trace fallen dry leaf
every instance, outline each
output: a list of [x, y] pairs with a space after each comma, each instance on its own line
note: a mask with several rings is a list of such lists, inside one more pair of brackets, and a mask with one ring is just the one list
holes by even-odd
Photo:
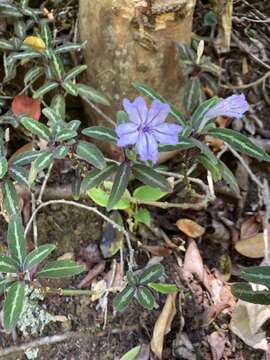
[[162, 359], [162, 356], [164, 340], [165, 335], [169, 333], [171, 329], [171, 324], [176, 314], [176, 307], [175, 302], [177, 293], [173, 293], [168, 295], [164, 306], [155, 324], [151, 341], [151, 349], [158, 358], [158, 359]]
[[259, 349], [267, 351], [269, 347], [266, 337], [266, 333], [261, 328], [264, 323], [270, 318], [270, 306], [264, 305], [253, 304], [245, 302], [246, 301], [239, 300], [233, 313], [231, 319], [230, 326], [231, 330], [247, 344], [255, 349]]
[[194, 221], [189, 219], [179, 219], [176, 223], [176, 224], [178, 228], [179, 229], [188, 236], [192, 238], [197, 238], [203, 235], [205, 231], [205, 229], [200, 225]]
[[220, 360], [222, 357], [224, 352], [225, 346], [225, 341], [226, 341], [224, 333], [221, 331], [215, 331], [209, 335], [208, 338], [208, 342], [211, 348], [212, 355], [212, 359], [215, 360]]
[[259, 231], [261, 224], [258, 220], [258, 216], [256, 215], [254, 216], [249, 217], [241, 224], [240, 237], [241, 239], [245, 239], [250, 237], [256, 235]]
[[203, 265], [203, 262], [198, 248], [197, 245], [193, 239], [189, 244], [185, 254], [183, 269], [184, 270], [196, 275], [198, 278], [203, 284], [210, 293], [211, 291], [211, 287], [210, 287], [208, 275]]
[[[255, 235], [246, 239], [242, 239], [236, 242], [235, 247], [235, 248], [240, 254], [250, 258], [258, 259], [264, 257], [264, 248], [263, 233], [259, 233]], [[268, 239], [269, 247], [270, 245], [270, 236]]]
[[145, 245], [140, 243], [139, 247], [147, 251], [156, 256], [159, 256], [166, 257], [172, 254], [172, 250], [167, 248], [167, 247], [156, 245], [157, 246]]
[[18, 116], [23, 113], [29, 116], [33, 119], [35, 120], [39, 120], [41, 115], [41, 104], [39, 100], [37, 99], [33, 99], [30, 97], [26, 95], [17, 95], [13, 100], [11, 105], [12, 111], [14, 115]]
[[78, 288], [83, 288], [88, 287], [94, 278], [95, 278], [105, 270], [105, 261], [101, 261], [100, 263], [96, 265], [91, 269], [89, 271], [86, 276], [82, 279], [78, 285]]

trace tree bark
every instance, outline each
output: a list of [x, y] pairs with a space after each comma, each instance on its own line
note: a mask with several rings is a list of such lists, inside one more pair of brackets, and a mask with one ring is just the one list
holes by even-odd
[[[145, 1], [137, 0], [80, 0], [80, 35], [82, 41], [88, 40], [84, 51], [85, 61], [88, 66], [87, 75], [87, 82], [103, 91], [110, 100], [112, 105], [108, 108], [102, 109], [114, 119], [117, 110], [121, 109], [122, 99], [126, 97], [132, 99], [139, 94], [132, 86], [132, 82], [138, 82], [147, 85], [162, 95], [169, 101], [181, 107], [182, 101], [181, 91], [185, 81], [175, 43], [180, 42], [189, 43], [191, 38], [193, 12], [196, 0], [149, 0]], [[99, 124], [102, 120], [91, 113], [91, 121]]]

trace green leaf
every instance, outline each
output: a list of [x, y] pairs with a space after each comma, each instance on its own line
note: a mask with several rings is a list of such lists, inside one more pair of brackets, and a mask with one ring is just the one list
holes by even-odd
[[204, 116], [207, 111], [221, 101], [221, 99], [217, 97], [213, 97], [213, 98], [207, 100], [200, 104], [197, 108], [193, 114], [191, 118], [191, 126], [195, 129], [201, 129], [198, 131], [201, 131], [207, 123], [207, 122], [211, 121], [208, 119], [207, 121], [203, 121]]
[[34, 150], [32, 151], [26, 151], [15, 156], [11, 161], [12, 166], [22, 166], [30, 164], [32, 162], [38, 157], [39, 153], [39, 152]]
[[150, 88], [145, 85], [141, 84], [135, 82], [135, 83], [132, 84], [136, 89], [153, 100], [159, 100], [160, 102], [169, 104], [171, 108], [171, 112], [170, 113], [181, 125], [185, 125], [186, 122], [185, 117], [180, 111], [180, 110], [175, 107], [175, 106], [171, 104], [167, 101], [160, 95]]
[[54, 111], [57, 117], [61, 119], [61, 120], [65, 120], [66, 109], [65, 98], [62, 94], [56, 94], [53, 98], [51, 102], [50, 109], [51, 107]]
[[10, 257], [2, 255], [0, 255], [0, 272], [7, 273], [16, 273], [18, 269], [18, 265], [17, 262]]
[[45, 265], [45, 266], [42, 270], [37, 273], [37, 277], [42, 278], [60, 278], [73, 276], [79, 274], [86, 270], [81, 266], [79, 265], [75, 262], [71, 260], [56, 260]]
[[85, 45], [85, 43], [81, 44], [69, 43], [65, 43], [65, 44], [60, 46], [55, 49], [55, 53], [58, 54], [60, 54], [73, 51], [80, 51]]
[[8, 180], [2, 184], [3, 204], [4, 209], [6, 210], [9, 216], [16, 214], [20, 211], [18, 195], [12, 181]]
[[125, 191], [127, 187], [131, 170], [131, 167], [129, 162], [124, 162], [118, 167], [115, 178], [110, 196], [108, 201], [107, 208], [108, 211], [112, 210], [117, 203], [121, 198]]
[[34, 182], [38, 173], [42, 170], [46, 168], [53, 163], [53, 154], [51, 150], [45, 150], [39, 152], [39, 155], [34, 162], [31, 167], [28, 180], [30, 185]]
[[169, 184], [165, 178], [153, 169], [147, 166], [139, 164], [132, 166], [132, 171], [135, 177], [143, 183], [152, 187], [159, 187], [161, 191], [168, 192], [168, 193], [172, 191], [172, 190]]
[[26, 37], [26, 26], [24, 22], [22, 21], [16, 21], [14, 27], [14, 31], [16, 35], [16, 36], [22, 40]]
[[153, 309], [155, 304], [155, 300], [153, 295], [151, 291], [145, 287], [139, 287], [137, 291], [137, 298], [140, 304], [146, 309], [151, 310]]
[[71, 130], [78, 131], [79, 128], [81, 124], [81, 121], [79, 120], [74, 120], [70, 121], [67, 125], [67, 129], [68, 128]]
[[[102, 188], [98, 188], [96, 187], [89, 190], [88, 193], [89, 197], [97, 204], [100, 206], [107, 207], [109, 198], [109, 193], [111, 192], [112, 186], [112, 182], [105, 181], [103, 184]], [[113, 209], [116, 210], [121, 210], [130, 208], [130, 203], [129, 199], [130, 197], [130, 193], [126, 190], [123, 195], [121, 199], [114, 205]]]
[[7, 50], [13, 50], [13, 44], [9, 41], [4, 39], [0, 39], [0, 49]]
[[151, 222], [151, 217], [150, 212], [146, 209], [142, 209], [134, 213], [134, 218], [138, 223], [142, 223], [148, 226], [150, 226]]
[[177, 145], [159, 145], [158, 148], [159, 152], [164, 152], [178, 150], [186, 150], [194, 147], [194, 144], [191, 142], [189, 138], [181, 138], [181, 136]]
[[95, 169], [86, 175], [82, 182], [81, 187], [82, 191], [87, 191], [94, 187], [98, 186], [99, 185], [103, 182], [117, 170], [117, 166], [115, 164], [111, 164], [104, 169], [103, 170]]
[[200, 155], [196, 157], [197, 161], [203, 165], [203, 167], [211, 173], [214, 181], [218, 181], [221, 180], [222, 176], [221, 174], [220, 167], [213, 163], [209, 158], [204, 155]]
[[49, 128], [45, 125], [37, 121], [32, 119], [29, 117], [23, 116], [20, 120], [21, 124], [28, 130], [33, 134], [36, 135], [41, 138], [48, 141], [50, 140], [50, 132]]
[[10, 221], [8, 227], [8, 232], [7, 236], [8, 242], [9, 252], [12, 258], [16, 261], [21, 265], [23, 265], [24, 260], [26, 253], [26, 241], [24, 235], [24, 230], [22, 222], [21, 215], [19, 214], [14, 214], [10, 219]]
[[78, 93], [82, 98], [88, 99], [96, 103], [97, 103], [109, 106], [110, 104], [106, 97], [100, 92], [97, 90], [87, 85], [83, 84], [78, 84], [76, 85]]
[[159, 263], [150, 266], [145, 270], [144, 271], [142, 275], [140, 276], [139, 281], [140, 284], [146, 284], [157, 281], [161, 276], [165, 274], [165, 270], [163, 265]]
[[41, 23], [41, 37], [45, 44], [47, 48], [50, 48], [52, 43], [52, 37], [48, 22], [43, 20]]
[[141, 347], [142, 346], [137, 346], [135, 347], [130, 350], [125, 354], [122, 356], [120, 360], [136, 360], [138, 355], [139, 355]]
[[117, 142], [117, 137], [116, 132], [112, 129], [100, 126], [93, 126], [82, 130], [82, 134], [83, 134], [92, 138], [100, 140], [107, 141], [114, 144]]
[[185, 63], [189, 64], [193, 64], [194, 61], [195, 63], [196, 58], [196, 54], [192, 48], [191, 49], [188, 45], [178, 42], [180, 43], [177, 43], [176, 47], [180, 56], [181, 60]]
[[3, 311], [4, 317], [3, 321], [5, 330], [10, 333], [13, 328], [14, 328], [17, 322], [20, 318], [23, 308], [25, 296], [25, 284], [26, 283], [17, 281], [9, 288], [4, 304]]
[[62, 62], [59, 56], [57, 55], [51, 50], [50, 52], [49, 50], [49, 55], [51, 62], [54, 73], [58, 80], [60, 81], [63, 79], [64, 73], [64, 67]]
[[26, 86], [31, 83], [33, 83], [41, 76], [42, 76], [44, 71], [42, 67], [40, 66], [33, 66], [35, 67], [31, 67], [25, 75], [24, 78], [24, 85]]
[[78, 175], [74, 175], [76, 176], [72, 179], [71, 190], [72, 188], [72, 195], [74, 200], [77, 201], [80, 199], [81, 187], [81, 178], [79, 174]]
[[256, 291], [255, 292], [249, 284], [245, 283], [236, 283], [238, 284], [233, 284], [231, 288], [232, 294], [236, 297], [244, 301], [251, 303], [265, 305], [270, 305], [270, 291], [268, 290]]
[[168, 294], [178, 292], [179, 290], [175, 284], [171, 284], [157, 283], [152, 282], [147, 284], [149, 287], [163, 294]]
[[94, 144], [89, 143], [85, 141], [79, 141], [76, 150], [76, 154], [82, 159], [99, 169], [104, 169], [106, 165], [106, 162], [102, 153]]
[[241, 271], [240, 276], [247, 281], [252, 283], [264, 285], [268, 288], [270, 288], [270, 266], [254, 266], [245, 269]]
[[69, 94], [73, 96], [78, 96], [78, 92], [77, 85], [73, 83], [70, 81], [66, 81], [61, 84], [61, 85], [65, 91]]
[[21, 185], [27, 187], [28, 189], [29, 185], [28, 180], [29, 174], [29, 170], [28, 172], [25, 168], [17, 166], [12, 166], [10, 170], [11, 170], [11, 175], [14, 180]]
[[79, 65], [79, 66], [72, 68], [66, 75], [64, 79], [65, 82], [73, 79], [77, 76], [83, 72], [87, 69], [87, 65]]
[[135, 288], [132, 286], [128, 286], [118, 294], [115, 297], [113, 301], [114, 308], [118, 311], [123, 311], [128, 305], [131, 301], [135, 293]]
[[226, 165], [223, 161], [219, 160], [219, 166], [221, 173], [221, 175], [222, 177], [229, 186], [233, 192], [234, 192], [238, 195], [240, 195], [240, 191], [238, 183], [234, 175], [231, 171]]
[[43, 115], [48, 119], [51, 125], [54, 125], [59, 123], [60, 119], [55, 110], [49, 107], [47, 107], [42, 110]]
[[133, 195], [133, 197], [140, 200], [149, 201], [156, 201], [160, 199], [166, 195], [168, 193], [161, 191], [159, 187], [152, 187], [148, 185], [143, 185], [134, 190]]
[[202, 93], [200, 80], [197, 78], [191, 78], [187, 83], [185, 87], [184, 96], [184, 101], [187, 113], [192, 114], [202, 99]]
[[199, 148], [202, 154], [204, 154], [213, 164], [214, 165], [218, 165], [218, 160], [211, 150], [210, 149], [207, 144], [205, 144], [198, 140], [194, 138], [190, 138], [191, 143], [193, 143], [195, 147]]
[[122, 111], [118, 111], [116, 116], [117, 122], [117, 124], [123, 124], [127, 122], [128, 122], [129, 118], [127, 113], [126, 112], [121, 110]]
[[232, 147], [237, 150], [254, 158], [265, 161], [270, 162], [270, 156], [262, 149], [249, 140], [246, 136], [236, 131], [229, 129], [224, 129], [217, 128], [213, 129], [208, 129], [207, 134], [220, 139], [227, 143]]
[[39, 246], [37, 249], [35, 249], [30, 253], [26, 256], [24, 263], [24, 269], [27, 270], [32, 269], [33, 267], [41, 262], [53, 252], [56, 247], [54, 244], [47, 244]]
[[138, 279], [136, 275], [131, 271], [127, 271], [126, 275], [128, 282], [128, 283], [130, 286], [134, 286], [137, 285], [138, 281]]
[[68, 155], [69, 151], [69, 147], [64, 145], [59, 145], [59, 147], [58, 145], [54, 151], [53, 156], [56, 159], [62, 159], [66, 157]]
[[46, 94], [51, 91], [57, 88], [58, 87], [58, 83], [56, 82], [48, 82], [43, 85], [37, 90], [34, 92], [33, 97], [34, 99], [41, 98]]
[[59, 131], [55, 137], [55, 141], [59, 142], [64, 141], [70, 140], [78, 135], [76, 131], [69, 129], [63, 129]]
[[217, 25], [217, 18], [216, 14], [212, 11], [209, 11], [205, 14], [204, 19], [204, 25], [207, 26], [212, 27], [216, 25]]
[[7, 278], [2, 278], [0, 275], [0, 295], [2, 295], [5, 291], [9, 282]]
[[0, 156], [0, 179], [2, 179], [6, 174], [8, 170], [8, 164], [7, 160], [4, 156]]

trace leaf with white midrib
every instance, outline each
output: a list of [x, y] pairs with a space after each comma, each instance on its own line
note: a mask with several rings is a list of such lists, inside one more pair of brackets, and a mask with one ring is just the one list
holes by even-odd
[[165, 178], [153, 169], [144, 165], [135, 165], [132, 167], [132, 171], [135, 177], [143, 183], [150, 186], [155, 187], [159, 187], [162, 191], [169, 192], [172, 190], [169, 184]]
[[20, 210], [19, 205], [19, 201], [17, 193], [12, 181], [10, 180], [6, 180], [2, 186], [3, 200], [3, 205], [4, 209], [8, 212], [9, 215], [13, 215], [18, 213]]
[[104, 157], [102, 153], [94, 144], [86, 142], [81, 140], [82, 141], [79, 141], [76, 149], [76, 153], [78, 156], [92, 165], [93, 165], [99, 169], [103, 169], [106, 165], [106, 163]]
[[26, 250], [26, 243], [24, 235], [24, 231], [20, 214], [14, 214], [10, 219], [9, 225], [8, 228], [8, 241], [9, 251], [12, 258], [19, 262], [22, 265], [24, 261]]
[[30, 253], [26, 256], [24, 263], [25, 264], [24, 267], [26, 269], [30, 269], [34, 266], [38, 264], [42, 261], [54, 250], [56, 246], [52, 244], [47, 244], [39, 246], [37, 249], [35, 249]]
[[4, 304], [3, 312], [4, 314], [4, 324], [5, 330], [10, 332], [15, 326], [20, 317], [23, 308], [25, 293], [25, 283], [21, 282], [16, 282], [9, 288]]
[[109, 129], [101, 126], [93, 126], [82, 130], [82, 134], [100, 140], [108, 141], [113, 143], [115, 144], [117, 140], [117, 136], [114, 130], [113, 129]]
[[37, 277], [41, 277], [42, 278], [46, 277], [48, 278], [67, 277], [75, 275], [80, 273], [84, 271], [84, 268], [81, 266], [76, 264], [74, 261], [70, 260], [58, 260], [47, 264], [42, 270], [37, 273]]
[[129, 162], [123, 162], [119, 167], [117, 171], [109, 199], [108, 201], [107, 210], [110, 211], [114, 206], [121, 198], [125, 191], [127, 187], [130, 174], [131, 170], [131, 167]]
[[16, 273], [18, 268], [18, 264], [11, 258], [7, 256], [3, 255], [1, 255], [0, 258], [0, 272], [9, 273]]

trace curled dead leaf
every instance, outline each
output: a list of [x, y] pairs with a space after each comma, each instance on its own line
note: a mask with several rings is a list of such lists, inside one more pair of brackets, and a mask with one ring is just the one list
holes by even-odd
[[39, 100], [37, 99], [33, 99], [30, 97], [26, 95], [17, 95], [13, 100], [11, 105], [13, 114], [16, 116], [18, 116], [24, 113], [25, 114], [29, 116], [33, 119], [35, 120], [39, 120], [41, 115], [41, 104]]
[[169, 333], [171, 329], [171, 325], [174, 318], [176, 314], [176, 307], [175, 302], [177, 293], [173, 293], [168, 295], [164, 306], [155, 324], [151, 341], [151, 349], [158, 358], [158, 359], [162, 359], [162, 356], [164, 340], [165, 335]]
[[197, 238], [203, 235], [205, 231], [205, 229], [200, 225], [194, 221], [189, 219], [179, 219], [176, 223], [177, 226], [179, 230], [180, 230], [188, 236], [193, 238]]
[[[263, 233], [259, 233], [246, 239], [242, 239], [236, 242], [235, 247], [236, 250], [242, 255], [247, 257], [256, 259], [263, 258], [264, 256], [264, 246]], [[270, 247], [270, 237], [268, 237], [268, 243]]]

